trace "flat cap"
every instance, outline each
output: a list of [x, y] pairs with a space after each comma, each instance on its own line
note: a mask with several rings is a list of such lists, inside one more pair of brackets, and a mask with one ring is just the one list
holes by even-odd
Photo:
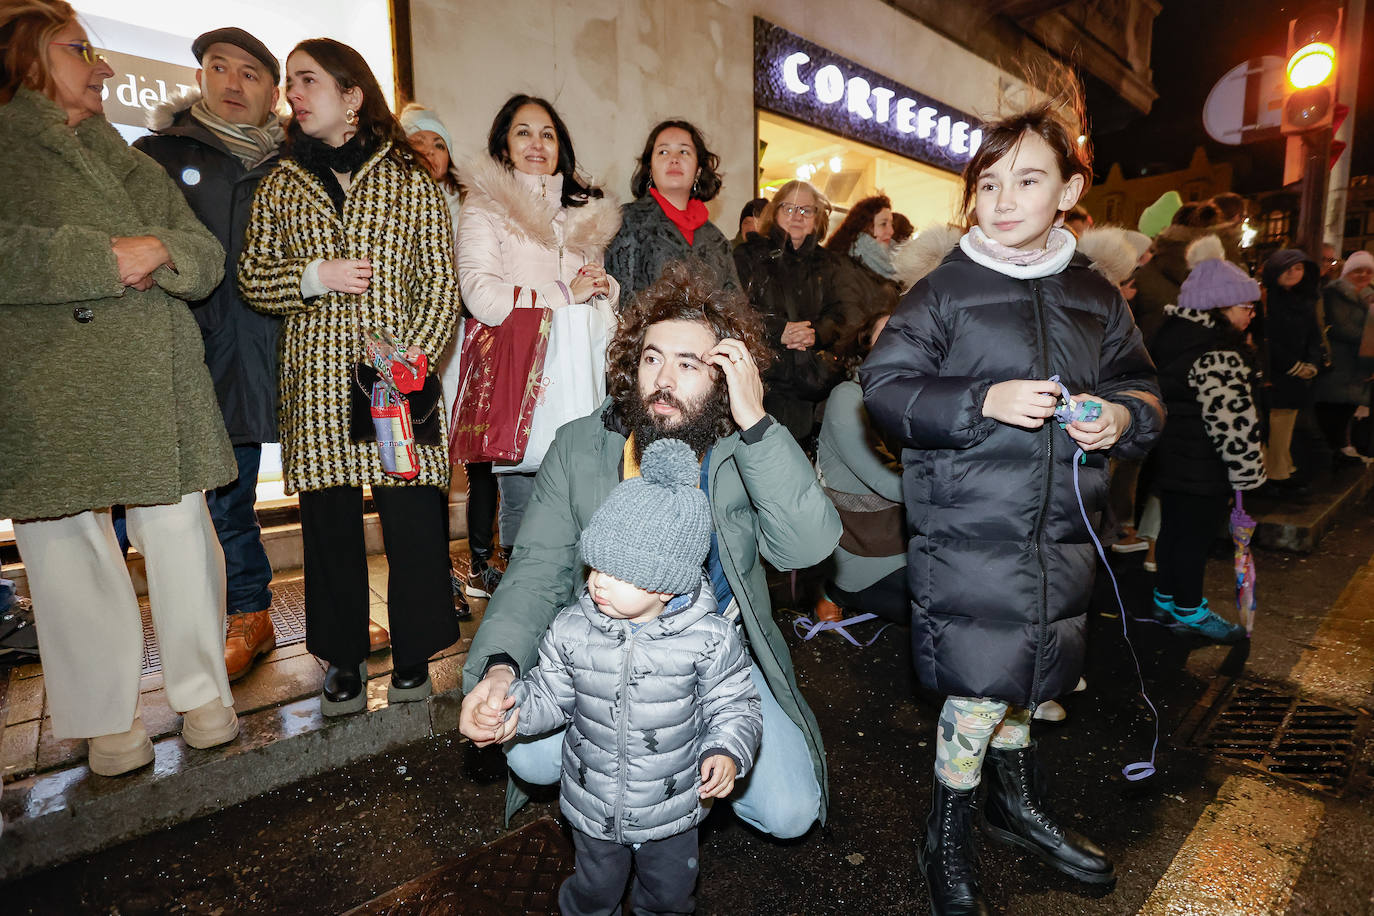
[[226, 43], [238, 47], [258, 60], [269, 69], [274, 84], [279, 83], [281, 77], [280, 64], [263, 42], [243, 29], [232, 27], [226, 27], [208, 31], [196, 38], [192, 45], [192, 51], [198, 63], [202, 62], [203, 56], [210, 46], [217, 43]]

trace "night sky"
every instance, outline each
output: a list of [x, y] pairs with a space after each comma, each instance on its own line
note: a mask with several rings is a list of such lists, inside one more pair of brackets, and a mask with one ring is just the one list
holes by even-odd
[[[1308, 4], [1272, 0], [1163, 0], [1163, 9], [1155, 21], [1152, 50], [1153, 81], [1159, 96], [1150, 113], [1118, 131], [1095, 135], [1097, 179], [1104, 179], [1111, 164], [1119, 161], [1126, 178], [1185, 168], [1196, 145], [1204, 145], [1210, 160], [1232, 162], [1234, 190], [1245, 194], [1277, 188], [1282, 180], [1284, 141], [1276, 140], [1231, 147], [1211, 140], [1203, 129], [1201, 111], [1209, 90], [1224, 73], [1249, 58], [1268, 54], [1283, 56], [1286, 52], [1287, 22]], [[1355, 137], [1351, 175], [1374, 174], [1374, 73], [1374, 41], [1366, 40], [1363, 55]], [[1365, 23], [1368, 34], [1374, 5], [1367, 3]]]

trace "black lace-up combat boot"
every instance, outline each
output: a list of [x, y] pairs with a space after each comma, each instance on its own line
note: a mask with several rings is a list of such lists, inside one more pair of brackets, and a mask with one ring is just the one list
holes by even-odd
[[973, 790], [961, 791], [950, 788], [936, 778], [934, 782], [933, 807], [927, 822], [925, 841], [918, 849], [918, 860], [927, 882], [933, 916], [991, 916], [978, 888], [972, 838]]

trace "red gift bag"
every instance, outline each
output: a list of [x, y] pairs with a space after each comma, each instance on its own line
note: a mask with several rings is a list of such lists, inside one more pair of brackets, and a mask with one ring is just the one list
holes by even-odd
[[452, 462], [520, 461], [530, 438], [530, 422], [537, 400], [549, 338], [551, 312], [550, 308], [515, 308], [499, 326], [488, 326], [471, 317], [466, 320], [460, 358], [459, 388], [451, 416], [449, 447]]

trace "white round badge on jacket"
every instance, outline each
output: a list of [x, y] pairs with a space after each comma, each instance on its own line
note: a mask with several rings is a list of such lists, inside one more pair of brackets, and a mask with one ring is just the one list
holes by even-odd
[[201, 181], [201, 173], [196, 167], [186, 167], [181, 174], [181, 179], [186, 186], [195, 186]]

